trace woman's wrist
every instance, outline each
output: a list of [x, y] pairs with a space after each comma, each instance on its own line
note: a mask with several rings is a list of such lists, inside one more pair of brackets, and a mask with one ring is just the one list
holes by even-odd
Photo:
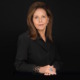
[[40, 66], [35, 66], [34, 70], [37, 74], [38, 72], [39, 74]]

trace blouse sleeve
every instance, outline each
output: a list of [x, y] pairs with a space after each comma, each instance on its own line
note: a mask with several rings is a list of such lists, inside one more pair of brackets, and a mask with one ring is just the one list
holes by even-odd
[[61, 57], [54, 44], [55, 54], [55, 59], [53, 63], [53, 65], [56, 69], [57, 72], [61, 72], [62, 68], [62, 64], [63, 65]]
[[29, 44], [29, 40], [26, 34], [26, 38], [24, 35], [20, 35], [18, 38], [17, 47], [17, 52], [14, 65], [16, 70], [18, 71], [27, 72], [35, 72], [35, 68], [38, 67], [34, 64], [28, 64], [27, 61], [28, 54], [27, 56], [28, 52]]

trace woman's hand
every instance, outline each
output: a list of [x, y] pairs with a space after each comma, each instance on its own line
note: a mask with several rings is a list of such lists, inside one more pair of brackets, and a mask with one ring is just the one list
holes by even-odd
[[45, 75], [56, 75], [56, 68], [53, 67], [55, 66], [45, 65], [47, 66], [40, 67], [39, 72], [44, 74]]
[[56, 75], [56, 68], [53, 67], [55, 66], [49, 66], [49, 68], [45, 71], [44, 75]]

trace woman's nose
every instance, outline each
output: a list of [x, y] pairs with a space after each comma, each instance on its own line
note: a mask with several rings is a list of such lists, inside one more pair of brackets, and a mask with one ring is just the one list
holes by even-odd
[[40, 17], [39, 22], [42, 22], [42, 19]]

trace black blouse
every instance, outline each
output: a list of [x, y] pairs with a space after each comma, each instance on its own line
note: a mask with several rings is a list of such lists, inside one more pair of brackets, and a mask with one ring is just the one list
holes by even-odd
[[58, 53], [55, 48], [55, 45], [50, 42], [48, 38], [46, 38], [46, 42], [45, 43], [43, 39], [39, 37], [35, 40], [33, 40], [28, 36], [28, 32], [27, 31], [25, 32], [20, 35], [19, 34], [17, 45], [17, 52], [15, 60], [15, 67], [17, 71], [26, 72], [28, 72], [35, 73], [34, 69], [37, 65], [38, 66], [53, 65], [54, 65], [54, 66], [58, 72], [60, 70], [61, 62], [60, 57]]

